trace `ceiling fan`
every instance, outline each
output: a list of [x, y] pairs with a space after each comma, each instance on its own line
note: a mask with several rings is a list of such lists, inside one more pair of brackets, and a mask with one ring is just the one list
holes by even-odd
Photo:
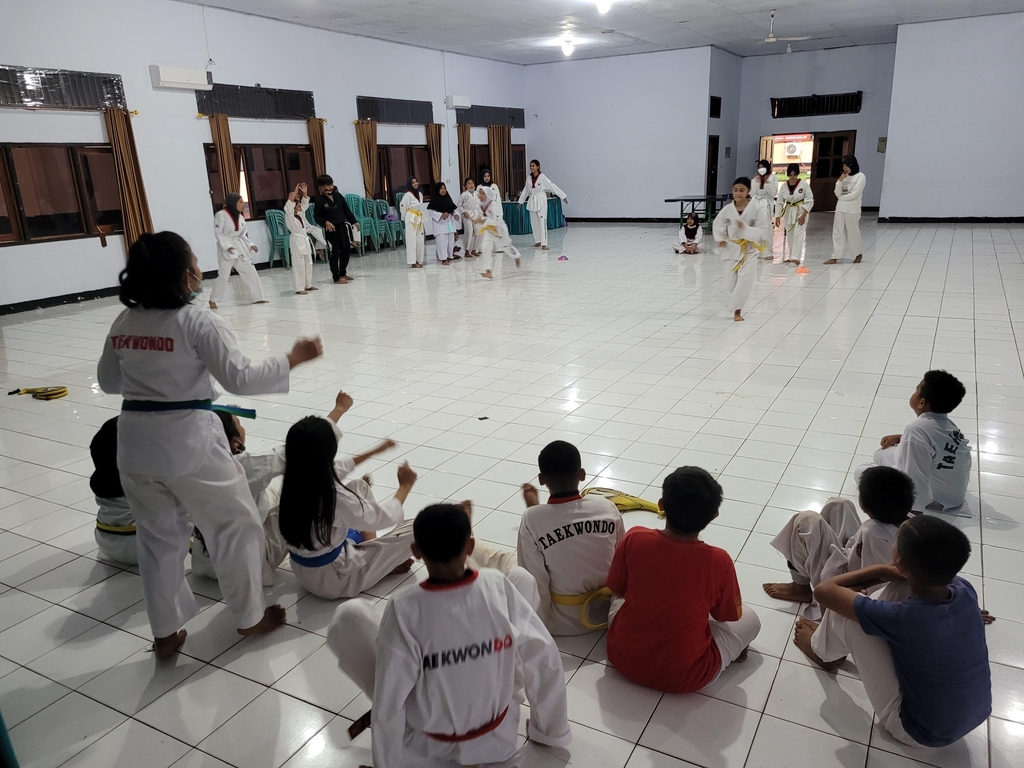
[[770, 29], [767, 37], [763, 41], [763, 43], [788, 42], [794, 42], [810, 40], [811, 36], [791, 37], [776, 37], [774, 33], [774, 21], [776, 11], [772, 9], [771, 14]]

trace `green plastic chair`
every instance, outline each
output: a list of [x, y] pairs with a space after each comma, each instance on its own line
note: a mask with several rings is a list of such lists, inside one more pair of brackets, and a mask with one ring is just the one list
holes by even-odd
[[282, 262], [285, 267], [290, 267], [290, 235], [287, 229], [284, 210], [270, 209], [265, 212], [265, 222], [271, 238], [270, 267], [274, 266], [274, 258], [278, 249], [282, 251]]
[[345, 195], [346, 202], [356, 219], [360, 229], [360, 255], [365, 255], [365, 241], [368, 236], [374, 247], [375, 251], [379, 252], [380, 246], [377, 227], [373, 218], [365, 215], [362, 196], [353, 194]]
[[379, 243], [383, 246], [393, 246], [388, 225], [388, 224], [380, 214], [377, 204], [377, 200], [369, 198], [363, 198], [363, 208], [365, 216], [373, 220], [377, 231], [377, 238]]
[[391, 245], [396, 247], [400, 243], [404, 243], [404, 223], [400, 221], [389, 221], [385, 218], [390, 214], [390, 209], [386, 200], [377, 200], [376, 203], [378, 218], [384, 221], [388, 235], [388, 239]]
[[[314, 217], [314, 205], [311, 203], [307, 208], [305, 214], [306, 220], [313, 226], [323, 230], [323, 228], [316, 221]], [[316, 260], [318, 251], [316, 247], [320, 244], [310, 235], [309, 236], [312, 249], [313, 247], [314, 260]]]

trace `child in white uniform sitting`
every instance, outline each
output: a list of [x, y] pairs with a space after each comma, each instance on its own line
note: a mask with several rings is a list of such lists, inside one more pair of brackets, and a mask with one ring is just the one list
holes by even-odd
[[[289, 550], [292, 569], [302, 587], [325, 599], [353, 598], [392, 573], [409, 572], [412, 564], [409, 554], [412, 537], [412, 522], [404, 522], [403, 505], [418, 476], [405, 462], [398, 469], [399, 486], [393, 497], [379, 503], [375, 500], [367, 478], [343, 482], [344, 478], [367, 459], [394, 446], [389, 440], [367, 453], [336, 461], [340, 431], [335, 423], [352, 405], [352, 397], [340, 392], [336, 408], [327, 420], [312, 416], [302, 419], [289, 430], [285, 445], [285, 469], [280, 501], [279, 527]], [[397, 525], [390, 533], [377, 537], [375, 531]]]
[[90, 485], [98, 507], [96, 528], [94, 534], [100, 553], [108, 559], [126, 564], [138, 564], [135, 519], [129, 502], [122, 488], [117, 463], [117, 416], [104, 423], [90, 443], [90, 451], [95, 469], [90, 478]]
[[914, 484], [915, 493], [914, 512], [939, 511], [955, 514], [961, 512], [972, 468], [971, 451], [969, 441], [947, 415], [963, 401], [966, 391], [962, 383], [947, 371], [933, 370], [927, 372], [910, 399], [910, 406], [919, 417], [906, 427], [902, 435], [891, 435], [884, 437], [871, 462], [858, 467], [855, 473], [857, 479], [868, 466], [877, 465], [894, 467], [909, 475]]
[[373, 700], [372, 723], [373, 760], [375, 768], [404, 768], [419, 759], [448, 760], [464, 766], [504, 762], [517, 754], [520, 695], [517, 689], [516, 661], [521, 658], [526, 698], [530, 704], [527, 738], [544, 745], [565, 746], [571, 741], [563, 669], [557, 646], [535, 612], [506, 577], [494, 569], [470, 570], [465, 566], [475, 547], [468, 515], [460, 505], [438, 504], [427, 507], [415, 518], [413, 554], [425, 561], [428, 580], [399, 589], [388, 602], [382, 620], [366, 601], [352, 600], [340, 605], [328, 633], [327, 644], [337, 656], [340, 668]]
[[869, 468], [862, 473], [858, 482], [860, 507], [868, 517], [862, 524], [851, 500], [839, 498], [829, 499], [820, 512], [804, 511], [793, 516], [770, 544], [786, 558], [792, 577], [792, 583], [764, 583], [765, 594], [777, 599], [810, 604], [804, 613], [813, 620], [820, 618], [820, 611], [813, 601], [812, 590], [820, 583], [834, 576], [878, 564], [889, 564], [892, 559], [892, 550], [899, 527], [909, 517], [914, 501], [914, 486], [909, 477], [895, 468], [878, 466]]

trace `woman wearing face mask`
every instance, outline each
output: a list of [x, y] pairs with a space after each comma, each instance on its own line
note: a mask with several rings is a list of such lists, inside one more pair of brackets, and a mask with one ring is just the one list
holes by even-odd
[[836, 264], [848, 248], [855, 257], [852, 263], [860, 263], [862, 259], [862, 245], [859, 225], [863, 193], [867, 177], [859, 170], [859, 164], [855, 156], [851, 155], [843, 158], [843, 173], [836, 182], [835, 191], [838, 200], [835, 212], [833, 228], [833, 257], [823, 263], [827, 265]]
[[523, 190], [518, 200], [520, 206], [528, 199], [527, 207], [530, 213], [531, 223], [535, 241], [535, 248], [539, 247], [543, 250], [549, 250], [547, 243], [547, 226], [546, 221], [548, 192], [560, 198], [567, 204], [567, 196], [541, 172], [541, 167], [538, 160], [530, 160], [530, 172]]
[[157, 658], [169, 658], [185, 641], [184, 624], [199, 612], [184, 571], [193, 522], [202, 529], [227, 604], [242, 635], [267, 633], [286, 622], [283, 607], [265, 605], [261, 574], [263, 534], [253, 499], [240, 466], [232, 456], [220, 419], [211, 411], [216, 384], [232, 394], [252, 395], [288, 392], [290, 369], [323, 354], [320, 339], [298, 340], [288, 354], [279, 353], [255, 364], [242, 353], [233, 334], [216, 315], [190, 303], [200, 288], [201, 276], [194, 255], [185, 240], [173, 232], [142, 235], [130, 248], [126, 268], [120, 273], [120, 301], [127, 307], [113, 323], [99, 362], [96, 379], [104, 392], [124, 397], [117, 428], [117, 462], [122, 486], [136, 519], [138, 560]]
[[228, 193], [222, 209], [216, 213], [214, 223], [218, 249], [219, 274], [211, 293], [209, 304], [211, 309], [217, 309], [217, 302], [221, 300], [227, 288], [232, 268], [236, 271], [251, 293], [254, 304], [266, 303], [262, 285], [250, 256], [258, 250], [249, 237], [245, 218], [243, 214], [244, 202], [239, 194]]
[[[812, 191], [808, 183], [800, 178], [800, 168], [798, 163], [790, 163], [787, 167], [787, 181], [780, 186], [775, 211], [775, 227], [782, 226], [784, 234], [783, 251], [784, 262], [799, 264], [803, 263], [805, 238], [809, 213], [813, 206], [814, 200]], [[787, 242], [789, 246], [789, 255], [786, 259], [786, 246]]]
[[[354, 280], [346, 274], [351, 252], [350, 240], [359, 238], [357, 221], [347, 204], [345, 198], [336, 188], [331, 176], [324, 174], [317, 178], [319, 193], [314, 206], [314, 219], [325, 231], [325, 236], [329, 244], [329, 261], [334, 283], [344, 285]], [[354, 238], [349, 237], [346, 225], [353, 227]]]
[[405, 224], [405, 242], [407, 253], [407, 262], [410, 268], [416, 269], [422, 268], [425, 256], [425, 234], [423, 221], [426, 210], [424, 203], [424, 196], [418, 180], [411, 176], [408, 182], [407, 189], [400, 202], [400, 215]]
[[[751, 201], [763, 207], [770, 223], [774, 217], [774, 213], [779, 184], [773, 172], [770, 161], [761, 158], [757, 165], [756, 174], [752, 180], [751, 191]], [[763, 258], [769, 260], [774, 258], [772, 244], [769, 240], [769, 248]]]

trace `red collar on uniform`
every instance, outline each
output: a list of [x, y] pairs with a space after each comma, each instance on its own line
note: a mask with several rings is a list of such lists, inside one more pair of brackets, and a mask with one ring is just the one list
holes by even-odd
[[570, 494], [562, 494], [558, 495], [554, 494], [550, 495], [548, 502], [550, 504], [562, 504], [582, 499], [582, 496], [577, 492], [573, 492]]
[[453, 590], [472, 583], [478, 578], [478, 572], [467, 568], [466, 574], [461, 578], [453, 582], [440, 583], [429, 580], [420, 583], [421, 588], [427, 591], [437, 592], [444, 591]]

